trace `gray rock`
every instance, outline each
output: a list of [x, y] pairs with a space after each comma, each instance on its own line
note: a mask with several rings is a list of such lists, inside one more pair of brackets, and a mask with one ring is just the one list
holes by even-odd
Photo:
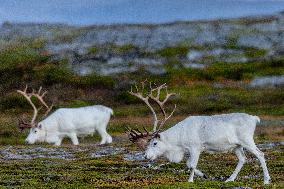
[[201, 59], [205, 54], [205, 52], [204, 51], [194, 50], [190, 50], [187, 55], [187, 59], [190, 61], [195, 61]]
[[91, 158], [96, 158], [103, 157], [107, 156], [120, 154], [124, 152], [126, 150], [123, 148], [108, 147], [104, 147], [106, 148], [103, 148], [96, 150], [96, 152], [90, 154]]
[[131, 66], [133, 67], [124, 66], [120, 66], [118, 67], [102, 67], [99, 71], [100, 74], [105, 75], [112, 75], [122, 73], [131, 72], [129, 73], [136, 71], [137, 71], [137, 67]]
[[144, 152], [131, 152], [133, 153], [128, 153], [124, 155], [124, 160], [131, 161], [142, 161], [146, 160]]
[[279, 75], [281, 76], [271, 76], [257, 77], [253, 79], [250, 83], [250, 86], [253, 87], [271, 87], [284, 86], [284, 75]]
[[188, 68], [199, 69], [203, 69], [207, 66], [205, 64], [193, 63], [187, 63], [189, 64], [184, 64], [184, 67]]
[[261, 150], [272, 149], [278, 146], [282, 146], [284, 143], [284, 142], [268, 142], [261, 144], [257, 144], [257, 145]]
[[23, 149], [10, 146], [5, 149], [0, 151], [0, 158], [6, 160], [27, 160], [41, 158], [47, 158], [66, 159], [72, 159], [74, 158], [73, 154], [68, 152], [61, 148], [46, 148], [40, 147]]
[[[245, 34], [240, 36], [237, 43], [238, 46], [243, 46], [259, 48], [264, 49], [268, 49], [272, 48], [273, 44], [273, 40], [270, 40], [271, 34], [265, 34], [253, 32], [254, 33]], [[267, 36], [268, 35], [270, 36]]]
[[[215, 61], [221, 61], [230, 63], [239, 62], [247, 62], [248, 60], [248, 58], [246, 58], [244, 53], [242, 50], [232, 49], [226, 49], [217, 47], [211, 50], [191, 50], [188, 52], [187, 57], [188, 61], [192, 62], [196, 62], [196, 61], [205, 63], [209, 63]], [[207, 58], [210, 57], [210, 59]], [[208, 61], [211, 60], [210, 62]]]
[[125, 60], [123, 58], [119, 57], [111, 57], [111, 58], [107, 60], [107, 64], [115, 64], [113, 65], [117, 64], [121, 64], [125, 62]]

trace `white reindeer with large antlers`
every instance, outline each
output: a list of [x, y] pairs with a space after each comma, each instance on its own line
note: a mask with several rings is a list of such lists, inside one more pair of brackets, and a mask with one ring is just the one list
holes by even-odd
[[[42, 92], [42, 86], [36, 93], [33, 89], [31, 93], [27, 92], [28, 88], [27, 86], [23, 91], [17, 90], [18, 93], [25, 97], [25, 98], [34, 109], [33, 116], [30, 123], [27, 122], [22, 119], [19, 120], [19, 128], [22, 130], [26, 128], [30, 128], [30, 132], [25, 141], [29, 144], [33, 144], [36, 142], [45, 142], [53, 144], [59, 146], [65, 136], [69, 137], [74, 145], [79, 145], [78, 136], [93, 134], [96, 130], [101, 135], [102, 139], [100, 144], [111, 143], [113, 138], [106, 132], [106, 128], [110, 119], [111, 115], [113, 114], [113, 110], [107, 107], [100, 105], [91, 106], [79, 108], [61, 108], [57, 110], [47, 117], [53, 106], [48, 106], [44, 99], [43, 99], [48, 91]], [[47, 109], [45, 113], [40, 122], [36, 121], [38, 114], [39, 110], [32, 101], [32, 97], [35, 97]]]
[[[162, 132], [161, 129], [165, 122], [173, 115], [174, 109], [169, 116], [167, 116], [164, 107], [165, 102], [175, 93], [169, 93], [166, 90], [166, 98], [161, 101], [160, 98], [161, 89], [167, 89], [166, 83], [156, 88], [152, 88], [150, 84], [150, 92], [145, 95], [145, 82], [142, 82], [141, 90], [135, 85], [136, 90], [134, 93], [131, 87], [130, 94], [135, 96], [144, 101], [151, 110], [154, 117], [154, 121], [153, 132], [149, 132], [144, 128], [146, 132], [142, 133], [140, 130], [128, 129], [130, 140], [135, 143], [141, 148], [146, 150], [145, 154], [147, 158], [153, 160], [160, 156], [165, 155], [171, 162], [180, 162], [183, 158], [185, 153], [189, 152], [190, 156], [186, 164], [191, 171], [188, 182], [193, 182], [194, 174], [205, 178], [205, 174], [196, 168], [200, 154], [204, 151], [211, 152], [219, 152], [234, 151], [239, 160], [236, 168], [231, 176], [225, 182], [234, 181], [245, 162], [244, 148], [256, 156], [260, 162], [264, 175], [264, 183], [267, 184], [270, 182], [270, 177], [267, 168], [263, 153], [256, 147], [253, 137], [256, 123], [260, 121], [259, 117], [250, 115], [243, 113], [236, 113], [207, 116], [191, 116], [180, 122], [174, 126]], [[150, 104], [148, 99], [151, 99], [158, 104], [164, 116], [163, 121], [158, 121], [154, 108]], [[157, 131], [157, 122], [160, 122], [160, 126]], [[152, 94], [156, 91], [156, 96]]]

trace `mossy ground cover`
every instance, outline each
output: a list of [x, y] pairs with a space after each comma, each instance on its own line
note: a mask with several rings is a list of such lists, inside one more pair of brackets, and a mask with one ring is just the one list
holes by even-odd
[[[0, 119], [1, 132], [0, 161], [0, 187], [27, 188], [137, 188], [229, 188], [233, 186], [237, 186], [257, 188], [279, 188], [283, 187], [284, 167], [283, 169], [284, 157], [284, 149], [282, 145], [277, 145], [271, 148], [267, 147], [262, 149], [266, 156], [268, 166], [272, 179], [272, 184], [264, 187], [262, 171], [258, 161], [252, 155], [247, 152], [247, 162], [240, 173], [236, 181], [231, 183], [224, 183], [224, 181], [233, 171], [237, 163], [237, 159], [233, 153], [219, 154], [211, 154], [203, 153], [200, 159], [198, 167], [206, 173], [209, 177], [209, 179], [195, 178], [195, 183], [187, 183], [188, 176], [189, 172], [186, 167], [185, 160], [180, 163], [169, 163], [166, 159], [161, 158], [153, 162], [145, 160], [130, 161], [125, 159], [125, 154], [132, 154], [137, 151], [136, 147], [129, 142], [125, 134], [124, 126], [136, 127], [140, 128], [146, 124], [151, 123], [151, 117], [147, 116], [143, 120], [141, 116], [123, 117], [120, 116], [112, 118], [108, 129], [110, 133], [114, 138], [114, 143], [109, 145], [99, 146], [98, 143], [100, 139], [97, 135], [80, 139], [81, 143], [78, 147], [72, 146], [70, 140], [64, 140], [62, 147], [54, 147], [46, 144], [28, 145], [24, 145], [24, 140], [29, 131], [22, 132], [17, 130], [17, 123], [14, 115], [1, 114]], [[258, 126], [256, 130], [255, 137], [256, 143], [261, 144], [272, 142], [283, 142], [284, 137], [283, 126]], [[70, 158], [56, 157], [52, 155], [41, 156], [39, 154], [49, 153], [37, 151], [38, 147], [57, 151], [63, 151], [71, 155]], [[17, 156], [13, 159], [5, 158], [5, 152], [8, 148], [12, 154], [25, 155], [30, 155], [28, 151], [34, 149], [33, 154], [39, 155], [39, 157], [28, 159], [22, 159]], [[182, 116], [175, 116], [167, 127], [184, 118]], [[100, 156], [93, 156], [90, 154], [99, 153], [107, 149], [111, 150], [107, 153]], [[113, 153], [115, 148], [124, 149], [117, 153]], [[270, 115], [269, 117], [264, 116], [263, 119], [274, 119]], [[274, 120], [283, 120], [279, 117]]]

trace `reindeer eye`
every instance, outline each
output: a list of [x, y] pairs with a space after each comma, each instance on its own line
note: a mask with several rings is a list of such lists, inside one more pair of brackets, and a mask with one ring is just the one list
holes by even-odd
[[156, 146], [157, 144], [157, 142], [154, 142], [153, 145]]
[[37, 130], [35, 130], [34, 133], [37, 133]]

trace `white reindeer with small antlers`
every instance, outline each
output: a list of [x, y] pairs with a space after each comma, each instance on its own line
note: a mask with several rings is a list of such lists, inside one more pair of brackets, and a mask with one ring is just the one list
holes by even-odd
[[[61, 143], [64, 137], [69, 137], [74, 145], [79, 145], [78, 136], [82, 136], [92, 134], [96, 131], [101, 135], [102, 139], [100, 144], [111, 143], [113, 138], [106, 132], [106, 128], [110, 119], [111, 115], [113, 114], [113, 110], [107, 107], [100, 105], [91, 106], [78, 108], [61, 108], [57, 110], [47, 117], [53, 106], [48, 106], [44, 99], [43, 99], [48, 91], [42, 92], [42, 86], [36, 93], [33, 89], [31, 93], [26, 92], [28, 88], [27, 86], [23, 91], [17, 90], [18, 93], [25, 97], [25, 98], [34, 109], [33, 116], [30, 123], [27, 122], [22, 119], [19, 120], [19, 128], [22, 130], [26, 128], [30, 128], [30, 132], [25, 141], [29, 144], [33, 144], [36, 142], [45, 142], [53, 144], [57, 146], [61, 145]], [[39, 110], [32, 101], [32, 96], [39, 100], [40, 104], [41, 102], [47, 110], [42, 118], [43, 120], [39, 122], [36, 121], [38, 114]]]
[[[256, 156], [260, 162], [264, 175], [264, 183], [267, 184], [270, 182], [270, 178], [264, 157], [264, 154], [256, 147], [253, 137], [256, 123], [260, 121], [259, 117], [250, 115], [243, 113], [236, 113], [206, 116], [191, 116], [180, 122], [174, 126], [162, 132], [161, 130], [166, 121], [173, 115], [176, 105], [168, 117], [167, 115], [164, 106], [166, 102], [170, 97], [175, 95], [175, 93], [168, 93], [166, 83], [153, 89], [150, 83], [150, 92], [145, 95], [145, 82], [143, 82], [140, 91], [136, 84], [135, 86], [136, 92], [131, 88], [130, 94], [137, 97], [147, 104], [153, 114], [154, 118], [153, 132], [149, 132], [144, 128], [146, 132], [142, 133], [139, 129], [128, 129], [129, 135], [129, 139], [143, 149], [146, 149], [145, 154], [147, 158], [153, 160], [160, 156], [165, 155], [171, 162], [179, 162], [183, 159], [185, 152], [189, 152], [190, 156], [186, 163], [191, 172], [188, 181], [193, 182], [194, 174], [206, 178], [204, 173], [197, 169], [197, 165], [200, 154], [204, 151], [211, 152], [219, 152], [234, 151], [239, 160], [236, 168], [231, 176], [225, 182], [234, 181], [245, 162], [244, 148]], [[149, 98], [159, 106], [164, 118], [163, 120], [158, 120], [155, 112], [149, 101]], [[161, 101], [160, 93], [162, 89], [166, 89], [166, 95], [165, 99]], [[158, 122], [160, 127], [157, 128]]]

